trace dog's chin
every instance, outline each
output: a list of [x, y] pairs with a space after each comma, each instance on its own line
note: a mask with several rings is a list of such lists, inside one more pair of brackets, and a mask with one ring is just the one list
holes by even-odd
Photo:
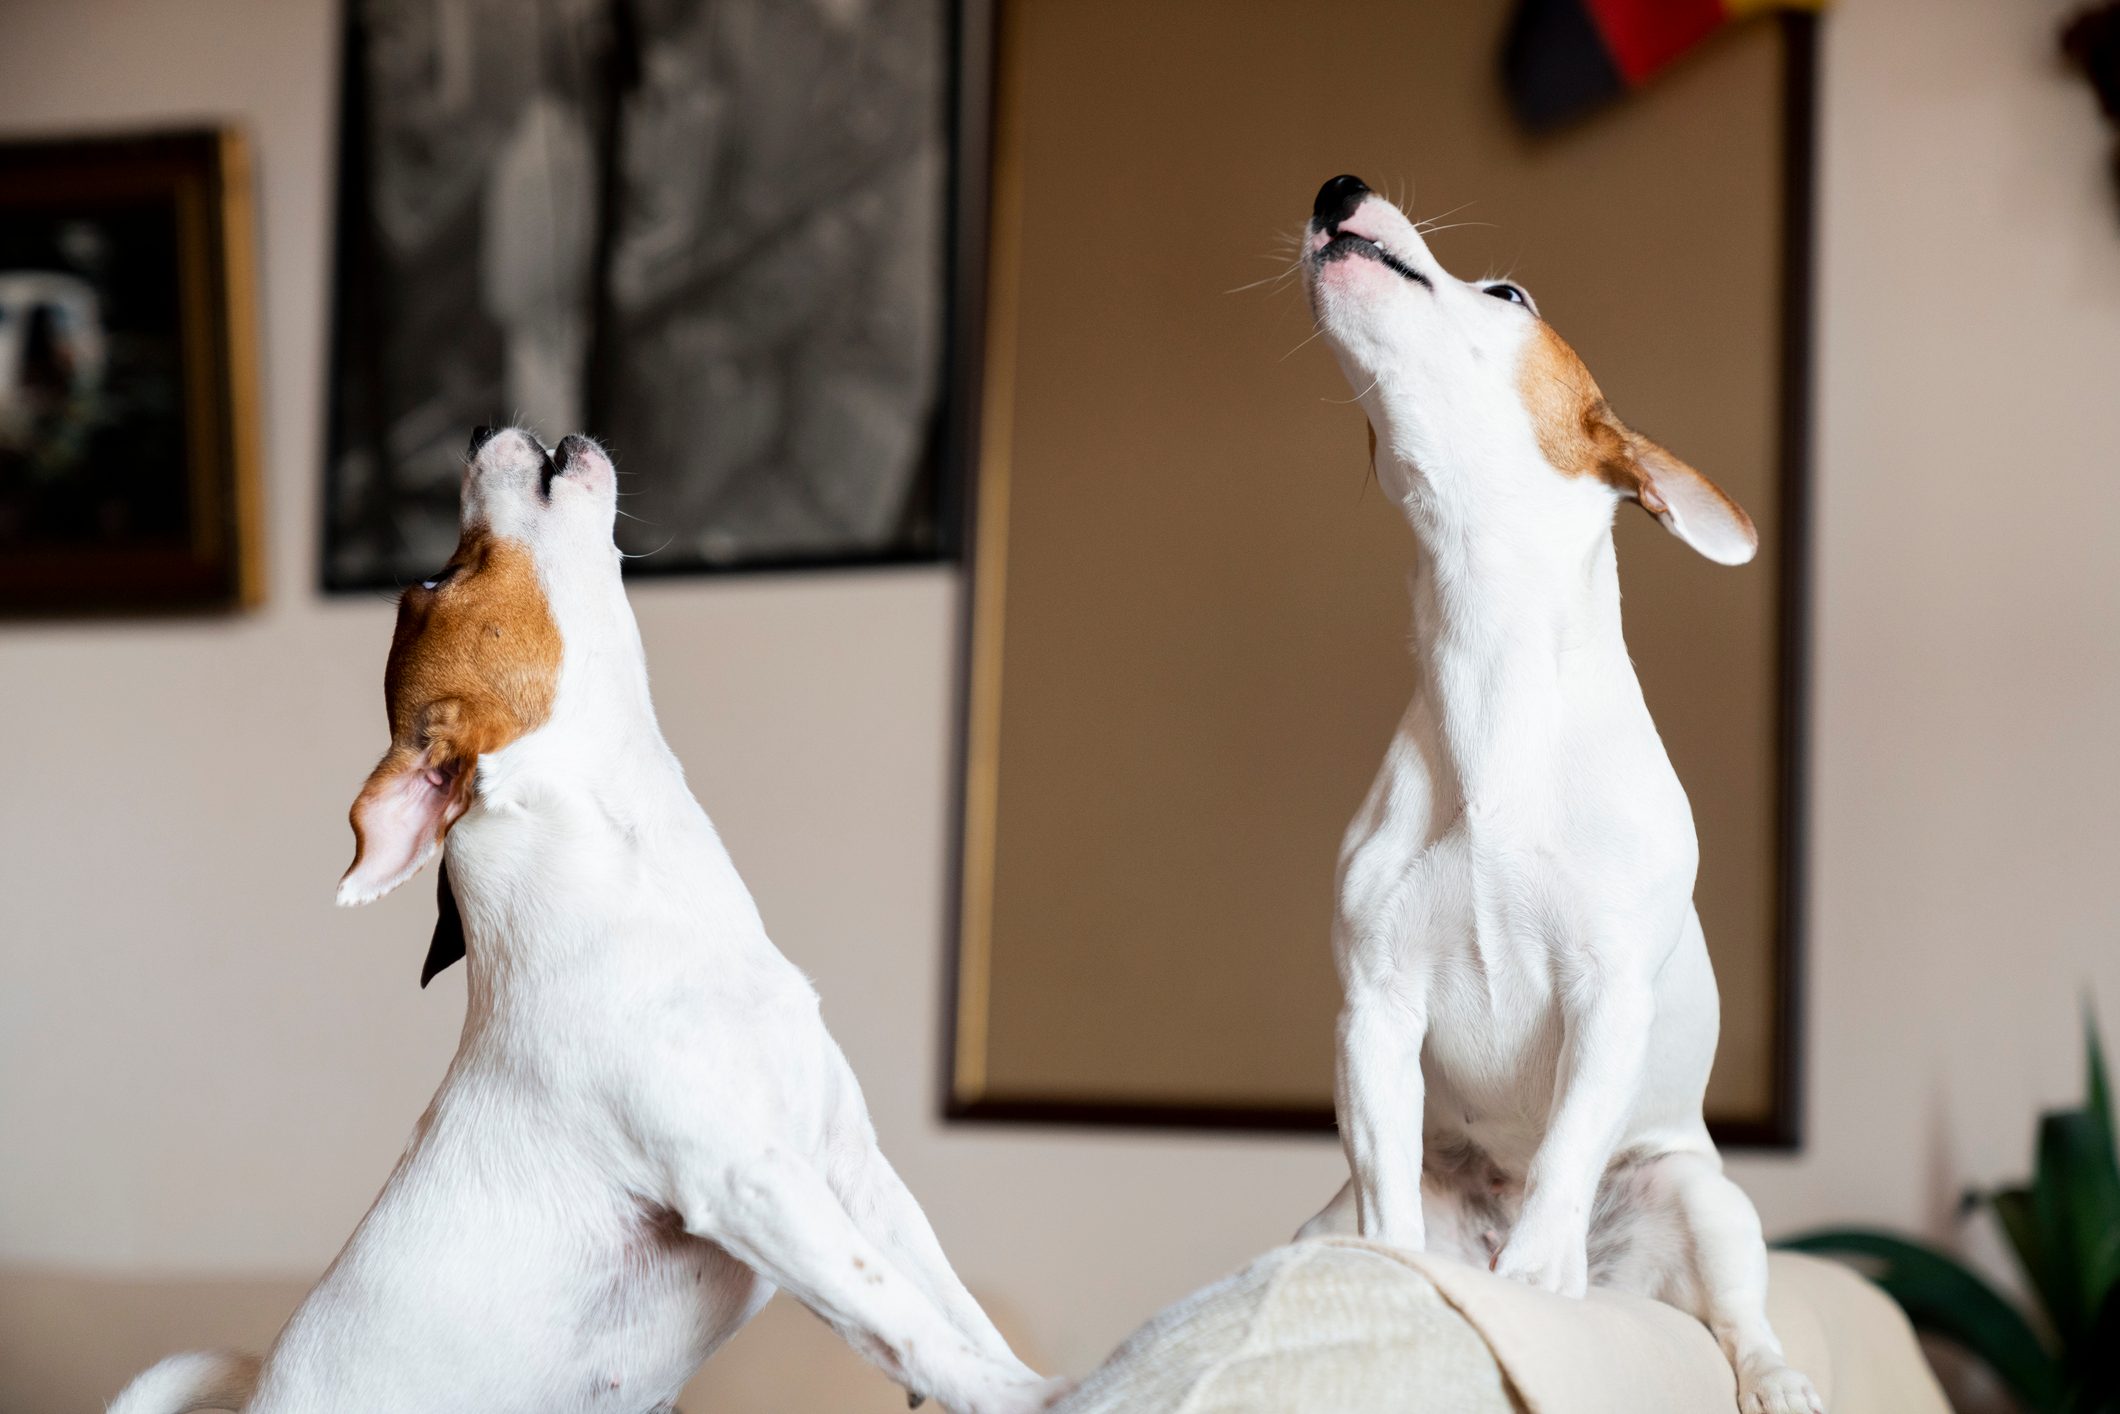
[[1311, 306], [1318, 325], [1333, 342], [1349, 346], [1380, 341], [1384, 325], [1407, 311], [1403, 303], [1412, 287], [1392, 270], [1363, 256], [1349, 256], [1327, 263], [1315, 271], [1311, 284]]
[[1379, 370], [1391, 362], [1382, 324], [1374, 304], [1347, 291], [1334, 291], [1313, 300], [1319, 342], [1329, 348], [1357, 389], [1373, 382]]
[[1313, 265], [1313, 283], [1315, 287], [1326, 288], [1335, 286], [1380, 289], [1405, 283], [1405, 279], [1375, 254], [1365, 253], [1360, 249], [1350, 249], [1341, 253], [1325, 255]]

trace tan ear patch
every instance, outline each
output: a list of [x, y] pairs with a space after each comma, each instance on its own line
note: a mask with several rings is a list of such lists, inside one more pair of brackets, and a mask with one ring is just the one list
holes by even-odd
[[561, 640], [527, 548], [479, 530], [467, 530], [436, 587], [415, 586], [402, 594], [384, 681], [392, 744], [367, 779], [349, 815], [356, 838], [356, 857], [341, 885], [341, 901], [359, 902], [387, 892], [419, 868], [470, 804], [478, 756], [500, 749], [543, 724], [551, 714], [561, 658]]
[[1594, 476], [1656, 517], [1666, 528], [1712, 560], [1726, 564], [1744, 563], [1758, 550], [1758, 532], [1742, 508], [1710, 480], [1652, 440], [1628, 428], [1611, 409], [1582, 360], [1548, 325], [1540, 324], [1519, 369], [1519, 389], [1542, 453], [1556, 470], [1567, 477]]
[[557, 683], [562, 644], [527, 547], [469, 529], [435, 590], [415, 586], [403, 594], [384, 680], [393, 746], [423, 750], [443, 743], [456, 756], [471, 756], [498, 749], [543, 724], [549, 715]]
[[1519, 388], [1542, 452], [1557, 471], [1566, 476], [1596, 476], [1624, 494], [1639, 496], [1644, 486], [1630, 453], [1627, 434], [1579, 356], [1549, 325], [1539, 323], [1519, 369]]

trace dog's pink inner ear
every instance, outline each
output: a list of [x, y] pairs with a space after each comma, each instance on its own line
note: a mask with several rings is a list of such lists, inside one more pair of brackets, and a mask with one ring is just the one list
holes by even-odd
[[336, 900], [342, 905], [364, 904], [385, 895], [416, 873], [436, 852], [448, 828], [468, 806], [468, 785], [475, 762], [455, 763], [441, 759], [432, 747], [417, 754], [395, 747], [374, 770], [353, 805], [351, 819], [357, 842], [355, 859], [340, 881]]
[[1725, 565], [1743, 564], [1753, 558], [1759, 544], [1757, 531], [1745, 510], [1698, 471], [1647, 437], [1629, 432], [1627, 442], [1631, 463], [1631, 488], [1622, 487], [1671, 532], [1707, 558]]

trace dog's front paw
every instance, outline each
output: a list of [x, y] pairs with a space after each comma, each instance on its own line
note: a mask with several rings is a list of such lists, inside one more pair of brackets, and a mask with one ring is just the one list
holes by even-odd
[[1776, 1364], [1746, 1372], [1740, 1377], [1738, 1406], [1742, 1414], [1825, 1414], [1823, 1403], [1810, 1381], [1800, 1373], [1785, 1365]]
[[1503, 1277], [1571, 1298], [1582, 1298], [1587, 1292], [1587, 1246], [1585, 1237], [1559, 1236], [1545, 1237], [1520, 1227], [1501, 1248], [1494, 1261], [1493, 1270]]

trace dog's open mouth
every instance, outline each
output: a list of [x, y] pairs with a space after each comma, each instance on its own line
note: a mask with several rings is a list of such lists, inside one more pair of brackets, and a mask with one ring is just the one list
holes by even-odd
[[1345, 232], [1334, 237], [1316, 253], [1316, 260], [1319, 268], [1344, 258], [1367, 258], [1377, 261], [1412, 282], [1431, 288], [1432, 284], [1427, 276], [1404, 262], [1372, 239]]

